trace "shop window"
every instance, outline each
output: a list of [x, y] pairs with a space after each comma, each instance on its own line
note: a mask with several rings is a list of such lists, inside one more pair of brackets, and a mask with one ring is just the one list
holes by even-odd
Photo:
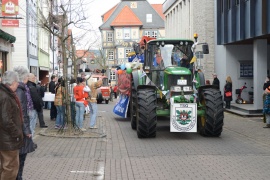
[[253, 65], [252, 61], [246, 62], [247, 61], [243, 62], [240, 62], [240, 78], [252, 78], [253, 76]]

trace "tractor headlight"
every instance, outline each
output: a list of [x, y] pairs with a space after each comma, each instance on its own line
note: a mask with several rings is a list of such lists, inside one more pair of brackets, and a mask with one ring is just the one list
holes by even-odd
[[171, 86], [170, 89], [171, 92], [181, 92], [181, 87], [179, 86]]
[[188, 91], [192, 91], [192, 87], [190, 86], [184, 86], [183, 89], [184, 92]]

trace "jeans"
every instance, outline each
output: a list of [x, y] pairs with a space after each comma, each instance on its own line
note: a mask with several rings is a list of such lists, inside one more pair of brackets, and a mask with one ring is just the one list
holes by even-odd
[[90, 127], [94, 127], [96, 124], [97, 110], [98, 110], [97, 105], [97, 103], [95, 103], [89, 102], [90, 116]]
[[85, 107], [83, 103], [84, 102], [75, 102], [76, 115], [75, 119], [76, 121], [76, 125], [80, 128], [84, 127], [83, 126], [83, 122], [84, 116]]
[[270, 126], [270, 114], [265, 114], [266, 118], [266, 124], [269, 124]]
[[34, 136], [34, 134], [37, 120], [38, 116], [37, 115], [37, 111], [35, 110], [29, 110], [28, 114], [29, 116], [30, 124], [30, 128], [32, 135], [33, 138]]
[[47, 109], [51, 109], [51, 102], [47, 102]]
[[65, 111], [65, 106], [56, 106], [57, 112], [56, 122], [55, 126], [59, 126], [60, 127], [64, 126]]

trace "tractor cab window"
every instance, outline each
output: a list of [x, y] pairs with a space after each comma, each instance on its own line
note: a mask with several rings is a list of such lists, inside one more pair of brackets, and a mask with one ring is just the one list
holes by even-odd
[[108, 78], [104, 78], [102, 79], [103, 83], [103, 86], [107, 86], [109, 82], [108, 83]]
[[163, 70], [168, 67], [171, 66], [179, 66], [189, 68], [190, 65], [189, 64], [192, 51], [191, 50], [191, 45], [179, 45], [167, 44], [165, 45], [160, 45], [155, 47], [154, 53], [153, 57], [152, 70]]

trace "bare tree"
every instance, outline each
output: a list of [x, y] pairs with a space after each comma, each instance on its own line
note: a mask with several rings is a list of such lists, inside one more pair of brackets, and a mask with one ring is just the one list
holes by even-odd
[[[82, 45], [83, 43], [88, 51], [99, 39], [87, 39], [90, 37], [95, 37], [90, 35], [93, 32], [91, 24], [88, 20], [86, 12], [86, 9], [92, 1], [84, 0], [77, 1], [65, 0], [56, 1], [52, 0], [40, 0], [44, 3], [47, 2], [50, 6], [50, 10], [47, 17], [45, 16], [40, 16], [38, 22], [40, 23], [39, 26], [49, 31], [52, 36], [58, 38], [58, 51], [60, 54], [63, 71], [63, 78], [65, 82], [65, 89], [63, 94], [64, 96], [63, 101], [66, 105], [66, 122], [69, 127], [69, 132], [72, 133], [77, 130], [81, 132], [79, 128], [75, 124], [71, 117], [70, 101], [68, 85], [68, 80], [72, 74], [76, 78], [78, 72], [77, 71], [76, 63], [79, 58], [82, 58], [76, 56], [76, 48], [75, 48], [77, 44]], [[68, 75], [68, 68], [70, 67], [73, 69], [72, 73]], [[76, 33], [72, 33], [71, 29], [77, 29]], [[54, 30], [57, 29], [57, 31]]]

